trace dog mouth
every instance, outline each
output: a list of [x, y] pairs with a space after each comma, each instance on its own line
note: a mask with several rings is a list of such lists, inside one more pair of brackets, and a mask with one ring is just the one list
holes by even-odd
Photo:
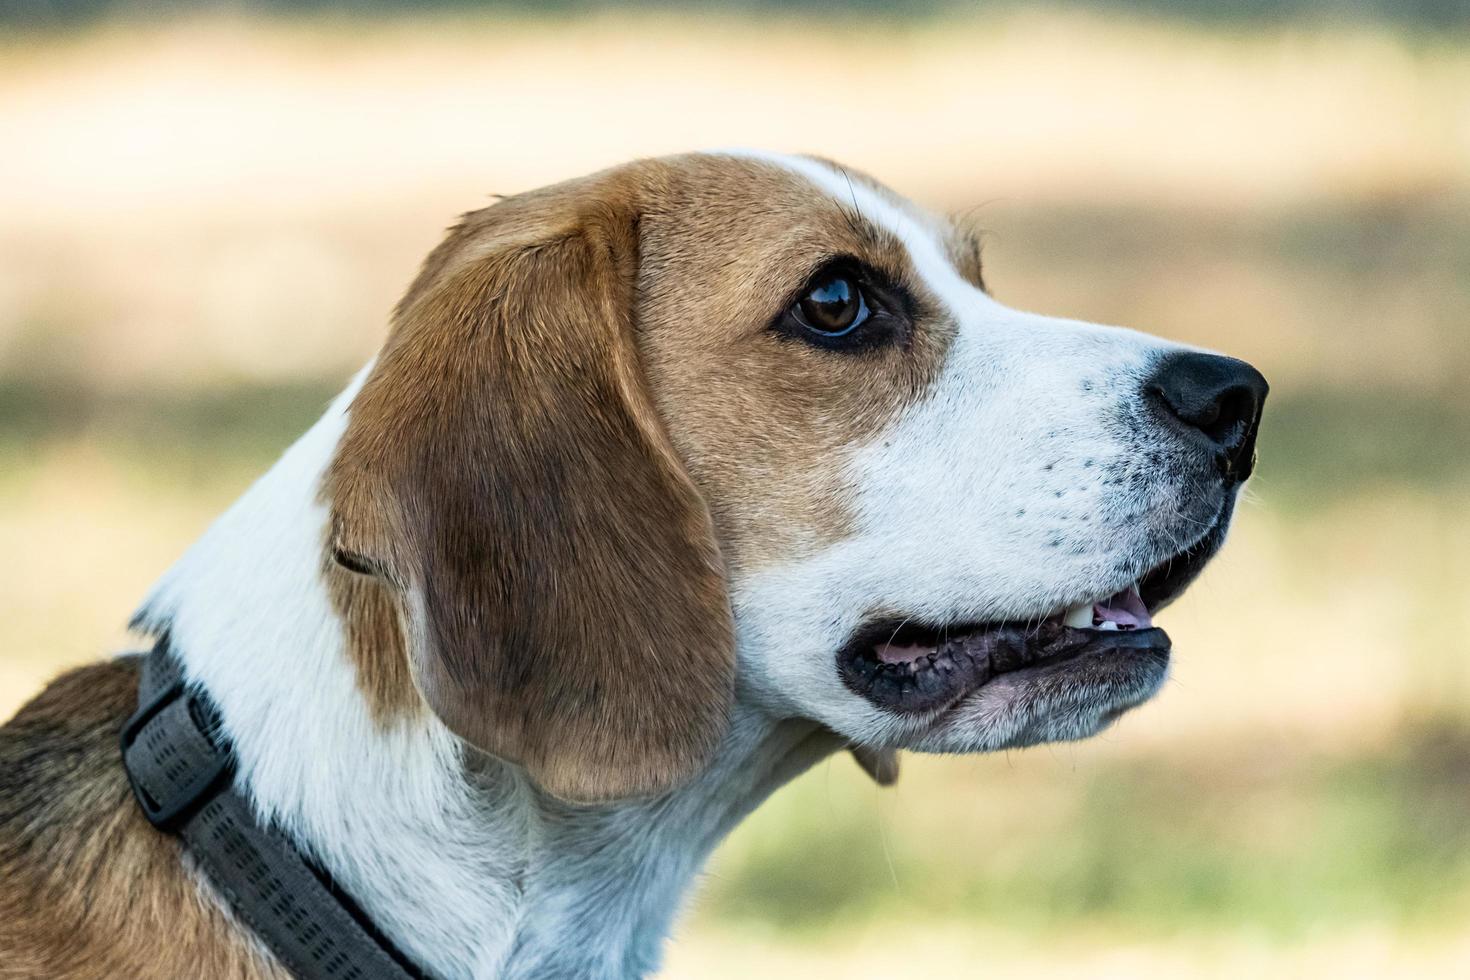
[[1153, 614], [1182, 592], [1218, 548], [1224, 533], [1219, 526], [1194, 545], [1154, 567], [1139, 580], [1110, 595], [1060, 609], [1040, 620], [936, 625], [908, 620], [880, 620], [862, 627], [838, 653], [839, 672], [846, 686], [878, 707], [902, 715], [922, 714], [944, 710], [998, 677], [1019, 672], [1065, 671], [1072, 661], [1110, 656], [1156, 672], [1167, 663], [1172, 643], [1167, 633], [1153, 625]]

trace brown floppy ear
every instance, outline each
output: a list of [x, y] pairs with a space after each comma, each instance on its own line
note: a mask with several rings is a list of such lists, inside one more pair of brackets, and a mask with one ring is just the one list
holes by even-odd
[[633, 309], [637, 270], [637, 189], [630, 179], [602, 176], [520, 196], [468, 216], [431, 256], [397, 312], [389, 339], [356, 399], [326, 486], [339, 554], [393, 584], [401, 596], [413, 677], [424, 699], [453, 732], [480, 749], [523, 765], [542, 788], [564, 800], [597, 801], [659, 792], [690, 776], [705, 762], [724, 731], [733, 687], [733, 628], [720, 559], [707, 508], [675, 454], [645, 386], [637, 350]]

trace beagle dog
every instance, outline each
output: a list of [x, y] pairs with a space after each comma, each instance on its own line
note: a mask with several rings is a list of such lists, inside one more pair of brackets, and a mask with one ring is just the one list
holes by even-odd
[[[849, 748], [879, 782], [896, 778], [895, 752], [967, 753], [1089, 737], [1158, 691], [1168, 668], [1169, 639], [1151, 623], [1222, 545], [1240, 484], [1250, 475], [1266, 382], [1250, 365], [1121, 329], [1012, 311], [986, 293], [976, 235], [921, 210], [865, 175], [819, 159], [739, 151], [645, 160], [507, 199], [464, 217], [431, 254], [394, 313], [385, 346], [302, 438], [210, 528], [150, 592], [133, 625], [167, 640], [187, 684], [211, 697], [234, 752], [233, 787], [327, 872], [383, 935], [432, 978], [639, 977], [658, 969], [662, 940], [702, 862], [726, 833], [772, 791], [829, 754]], [[136, 655], [82, 668], [57, 679], [0, 730], [0, 977], [285, 978], [290, 974], [224, 901], [188, 851], [141, 816], [119, 760], [118, 731], [139, 700]]]

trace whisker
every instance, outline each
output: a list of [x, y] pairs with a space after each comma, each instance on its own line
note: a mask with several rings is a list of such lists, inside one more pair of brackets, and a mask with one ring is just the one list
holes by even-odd
[[904, 618], [892, 632], [889, 639], [885, 645], [891, 645], [896, 637], [898, 632], [902, 630], [902, 629], [913, 616], [909, 616]]

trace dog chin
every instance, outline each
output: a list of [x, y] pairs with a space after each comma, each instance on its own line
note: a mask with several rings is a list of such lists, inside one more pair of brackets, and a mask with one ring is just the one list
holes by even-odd
[[1146, 702], [1160, 690], [1169, 672], [1168, 642], [1131, 648], [1108, 648], [1085, 652], [1063, 662], [1027, 668], [998, 676], [934, 719], [925, 731], [895, 747], [924, 752], [965, 753], [1024, 747], [1043, 743], [1086, 739], [1105, 729], [1126, 712]]

